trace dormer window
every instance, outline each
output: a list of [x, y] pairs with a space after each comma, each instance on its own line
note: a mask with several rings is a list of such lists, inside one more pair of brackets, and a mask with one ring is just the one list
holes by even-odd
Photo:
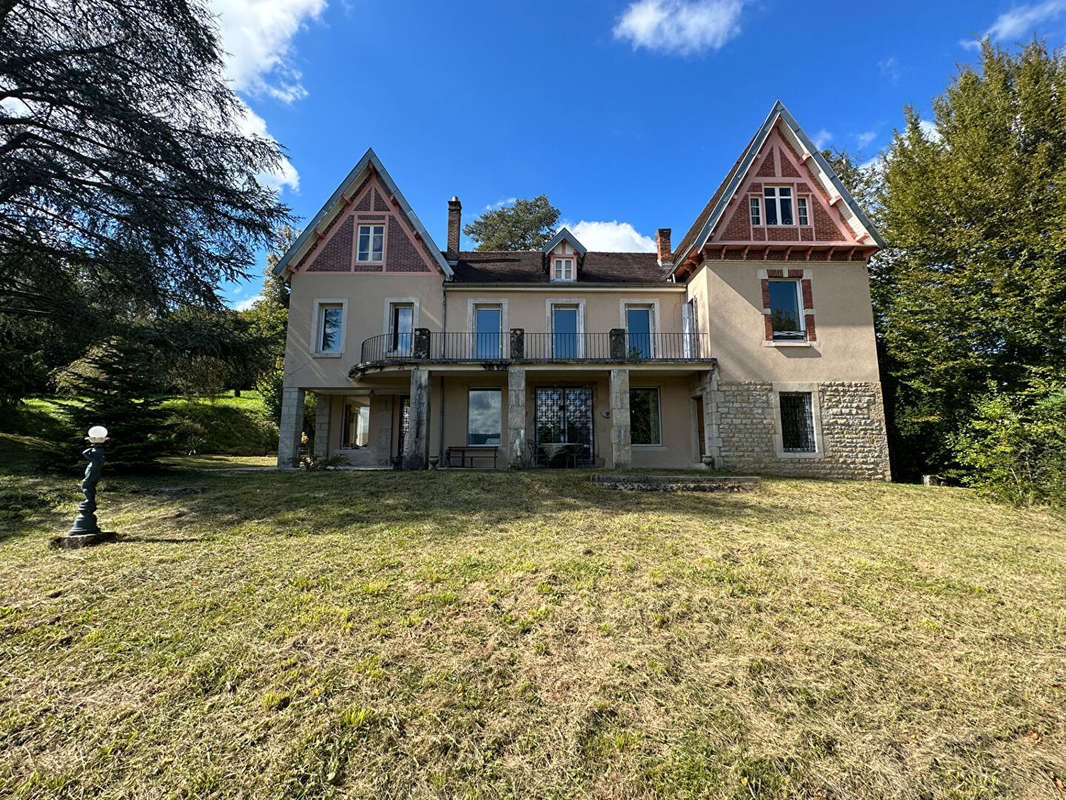
[[553, 264], [552, 281], [574, 281], [574, 258], [553, 258]]

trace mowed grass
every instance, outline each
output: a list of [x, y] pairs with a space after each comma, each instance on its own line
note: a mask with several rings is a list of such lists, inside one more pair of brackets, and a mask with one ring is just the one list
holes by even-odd
[[101, 497], [101, 522], [122, 534], [120, 542], [83, 551], [49, 552], [47, 538], [68, 528], [77, 498], [74, 483], [26, 477], [2, 478], [0, 563], [0, 797], [128, 798], [1059, 798], [1066, 793], [1066, 522], [1047, 512], [994, 506], [961, 489], [770, 479], [748, 494], [629, 494], [597, 489], [579, 472], [466, 473], [186, 473], [150, 480], [109, 480]]

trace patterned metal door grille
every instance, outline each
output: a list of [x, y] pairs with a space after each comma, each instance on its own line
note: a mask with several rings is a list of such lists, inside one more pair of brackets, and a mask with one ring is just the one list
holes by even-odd
[[593, 391], [591, 387], [552, 387], [535, 389], [535, 432], [536, 458], [538, 465], [553, 462], [565, 463], [566, 457], [552, 458], [547, 451], [557, 444], [567, 444], [580, 445], [580, 450], [574, 454], [576, 464], [587, 465], [593, 463]]
[[779, 395], [782, 432], [783, 451], [792, 453], [815, 452], [815, 442], [811, 398], [811, 393], [787, 392]]
[[396, 453], [397, 457], [402, 457], [404, 454], [404, 448], [409, 425], [410, 398], [407, 395], [401, 398], [398, 429], [399, 427], [399, 432]]

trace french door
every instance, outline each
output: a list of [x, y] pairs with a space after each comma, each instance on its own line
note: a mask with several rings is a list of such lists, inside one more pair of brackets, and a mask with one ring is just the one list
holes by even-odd
[[594, 442], [593, 387], [537, 387], [535, 391], [535, 438], [537, 463], [565, 463], [571, 455], [577, 464], [588, 465], [593, 464]]

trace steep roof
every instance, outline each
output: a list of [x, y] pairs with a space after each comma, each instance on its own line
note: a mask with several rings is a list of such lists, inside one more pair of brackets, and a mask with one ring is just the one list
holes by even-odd
[[780, 121], [805, 153], [809, 154], [821, 176], [832, 186], [851, 213], [857, 225], [880, 247], [885, 247], [885, 243], [866, 215], [817, 148], [779, 99], [774, 105], [766, 119], [689, 230], [675, 249], [674, 262], [679, 267], [691, 250], [700, 251], [721, 218], [731, 198], [741, 186], [763, 145], [773, 129]]
[[[549, 276], [543, 267], [543, 253], [539, 251], [466, 251], [460, 253], [454, 268], [454, 281], [458, 283], [550, 283]], [[579, 286], [587, 284], [664, 284], [670, 275], [660, 267], [655, 253], [622, 253], [589, 251], [585, 254], [579, 280], [570, 285]]]
[[280, 275], [300, 261], [314, 246], [336, 216], [343, 208], [352, 195], [372, 173], [376, 173], [390, 193], [429, 253], [445, 275], [452, 277], [452, 269], [408, 202], [372, 148], [369, 148], [360, 160], [315, 216], [273, 269], [273, 275]]
[[561, 242], [565, 241], [569, 243], [580, 256], [586, 256], [586, 249], [566, 227], [562, 227], [542, 249], [542, 252], [546, 254], [555, 249]]

